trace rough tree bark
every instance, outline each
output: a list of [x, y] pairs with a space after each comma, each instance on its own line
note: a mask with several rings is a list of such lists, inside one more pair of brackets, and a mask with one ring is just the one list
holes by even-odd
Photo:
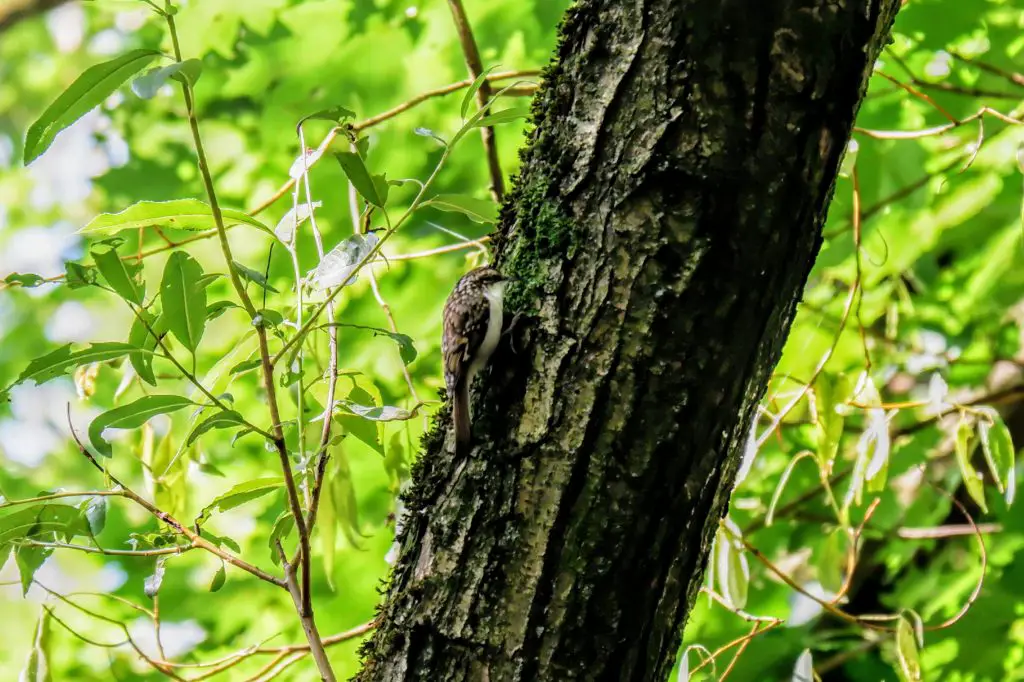
[[454, 463], [446, 439], [447, 415], [426, 438], [410, 499], [400, 552], [360, 681], [658, 680], [666, 678], [679, 645], [681, 628], [698, 591], [711, 539], [728, 502], [737, 465], [769, 375], [776, 364], [816, 253], [838, 166], [875, 58], [884, 44], [900, 0], [584, 0], [566, 16], [556, 62], [547, 72], [534, 109], [535, 126], [516, 187], [503, 215], [497, 249], [499, 266], [519, 280], [509, 293], [512, 305], [529, 315], [516, 353], [504, 349], [477, 383], [473, 456]]

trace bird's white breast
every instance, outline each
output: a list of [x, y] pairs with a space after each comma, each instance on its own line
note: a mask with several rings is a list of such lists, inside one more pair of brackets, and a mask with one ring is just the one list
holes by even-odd
[[503, 321], [503, 299], [504, 291], [506, 284], [502, 282], [491, 286], [484, 292], [489, 304], [489, 317], [485, 336], [475, 356], [469, 371], [470, 382], [477, 372], [485, 366], [496, 348], [500, 339]]

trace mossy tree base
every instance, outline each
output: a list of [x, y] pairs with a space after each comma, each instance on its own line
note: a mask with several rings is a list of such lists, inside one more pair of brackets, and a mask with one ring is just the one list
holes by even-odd
[[564, 24], [559, 52], [535, 104], [536, 127], [498, 238], [499, 265], [520, 280], [510, 291], [510, 302], [527, 315], [516, 354], [505, 350], [477, 383], [473, 456], [466, 462], [452, 462], [446, 415], [425, 442], [404, 531], [403, 544], [360, 681], [663, 680], [671, 669], [685, 619], [700, 587], [711, 539], [726, 507], [741, 453], [821, 240], [821, 231], [839, 163], [872, 67], [888, 33], [900, 0], [645, 0], [589, 0], [572, 9]]

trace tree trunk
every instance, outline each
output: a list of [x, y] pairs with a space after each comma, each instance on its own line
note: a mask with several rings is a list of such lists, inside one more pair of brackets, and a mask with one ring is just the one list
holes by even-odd
[[665, 680], [679, 646], [681, 629], [700, 587], [711, 540], [724, 512], [756, 409], [778, 359], [816, 253], [838, 166], [871, 71], [899, 5], [899, 0], [592, 0], [579, 3], [566, 17], [556, 62], [546, 75], [534, 109], [536, 127], [497, 239], [498, 265], [518, 280], [508, 293], [511, 307], [524, 313], [515, 350], [501, 349], [477, 383], [473, 454], [467, 461], [453, 462], [447, 414], [440, 417], [416, 469], [398, 559], [360, 681]]

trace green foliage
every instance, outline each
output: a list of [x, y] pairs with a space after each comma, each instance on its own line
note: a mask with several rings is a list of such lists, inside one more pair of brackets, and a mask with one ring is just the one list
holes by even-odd
[[[156, 595], [169, 659], [210, 663], [278, 636], [272, 645], [301, 644], [305, 640], [288, 593], [205, 549], [194, 549], [178, 528], [124, 499], [90, 494], [117, 491], [111, 475], [187, 528], [198, 526], [204, 542], [275, 576], [282, 575], [278, 545], [293, 562], [299, 542], [277, 451], [279, 426], [302, 506], [327, 455], [310, 564], [317, 625], [326, 637], [372, 619], [402, 490], [440, 386], [440, 308], [458, 274], [480, 261], [472, 240], [488, 235], [499, 209], [489, 197], [477, 127], [497, 127], [498, 149], [506, 174], [514, 174], [527, 108], [510, 103], [500, 81], [496, 106], [481, 110], [475, 104], [482, 78], [448, 96], [412, 100], [431, 89], [467, 79], [446, 3], [202, 0], [174, 12], [178, 44], [170, 41], [164, 3], [84, 3], [59, 21], [23, 20], [0, 37], [0, 553], [21, 590], [58, 588], [52, 574], [108, 596], [67, 598], [119, 622], [147, 624]], [[974, 116], [984, 106], [1020, 119], [1023, 90], [1012, 74], [1020, 69], [1019, 13], [1009, 3], [914, 1], [901, 11], [895, 37], [877, 70], [927, 94], [925, 99], [876, 74], [858, 121], [825, 229], [825, 242], [748, 448], [728, 520], [716, 534], [707, 585], [721, 600], [700, 598], [685, 633], [679, 679], [714, 679], [729, 667], [729, 680], [810, 679], [826, 664], [840, 666], [845, 679], [1005, 679], [1019, 669], [1024, 518], [1013, 504], [1020, 437], [1011, 411], [1022, 392], [990, 388], [1020, 364], [1021, 128], [987, 114], [941, 134], [892, 136]], [[60, 600], [35, 602], [4, 596], [9, 622], [25, 624], [0, 646], [0, 678], [46, 679], [163, 679], [128, 648], [98, 649], [67, 630], [89, 634], [90, 640], [123, 641], [125, 632]], [[470, 0], [465, 3], [486, 65], [535, 70], [547, 63], [567, 0]], [[548, 168], [519, 183], [517, 228], [526, 231], [520, 251], [505, 254], [503, 267], [517, 278], [508, 298], [514, 307], [546, 283], [545, 259], [573, 252], [577, 228], [547, 201]], [[82, 455], [65, 421], [88, 436], [81, 446], [110, 457], [104, 429], [123, 429], [105, 475]], [[873, 625], [842, 620], [774, 574], [767, 560], [805, 592], [848, 614], [888, 614]], [[354, 640], [328, 649], [339, 679], [359, 669]], [[228, 260], [199, 162], [190, 113], [200, 131], [204, 161], [216, 191]], [[267, 661], [243, 656], [217, 679], [248, 679]], [[179, 652], [171, 650], [168, 630], [189, 628], [203, 633]], [[989, 534], [984, 577], [979, 543], [958, 504]], [[276, 679], [313, 679], [308, 655]], [[337, 337], [338, 389], [329, 395], [332, 335]], [[273, 413], [261, 355], [265, 343], [279, 415]], [[83, 494], [63, 501], [39, 489], [60, 489]]]

